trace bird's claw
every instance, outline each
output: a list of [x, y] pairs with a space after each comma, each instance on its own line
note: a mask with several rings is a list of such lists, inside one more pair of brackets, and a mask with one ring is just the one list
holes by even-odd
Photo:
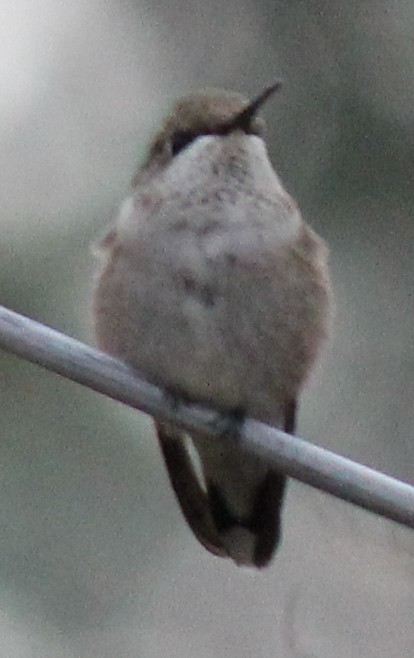
[[211, 420], [210, 425], [214, 433], [219, 437], [225, 437], [233, 439], [238, 439], [245, 417], [245, 413], [241, 410], [238, 409], [231, 412], [219, 413], [215, 414], [214, 418]]

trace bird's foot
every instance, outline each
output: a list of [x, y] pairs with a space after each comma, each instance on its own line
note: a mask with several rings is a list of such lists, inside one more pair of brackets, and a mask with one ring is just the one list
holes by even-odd
[[245, 417], [245, 412], [240, 409], [236, 409], [230, 412], [221, 412], [217, 413], [210, 423], [213, 431], [218, 437], [225, 437], [233, 439], [238, 439]]

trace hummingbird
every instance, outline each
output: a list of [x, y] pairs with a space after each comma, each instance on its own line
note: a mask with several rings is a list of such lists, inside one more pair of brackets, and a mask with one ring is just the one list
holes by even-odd
[[[175, 398], [208, 405], [233, 418], [251, 417], [294, 435], [299, 395], [328, 333], [331, 301], [328, 250], [323, 240], [304, 222], [293, 198], [286, 192], [269, 159], [264, 136], [265, 125], [258, 113], [264, 102], [280, 88], [277, 81], [250, 100], [239, 93], [216, 89], [202, 90], [179, 99], [154, 136], [114, 225], [99, 243], [100, 265], [94, 289], [93, 316], [97, 344], [101, 349], [125, 361], [142, 376]], [[281, 539], [281, 516], [287, 477], [260, 459], [246, 454], [235, 439], [216, 442], [196, 433], [189, 435], [175, 425], [155, 420], [155, 426], [172, 487], [188, 525], [202, 545], [213, 554], [232, 559], [236, 564], [261, 568], [269, 563]]]

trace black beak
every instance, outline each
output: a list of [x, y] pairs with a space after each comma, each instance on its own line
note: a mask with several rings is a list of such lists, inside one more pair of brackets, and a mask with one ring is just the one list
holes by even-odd
[[282, 83], [279, 79], [272, 84], [268, 86], [260, 93], [250, 101], [248, 105], [240, 112], [233, 117], [229, 122], [225, 124], [223, 132], [228, 133], [232, 132], [233, 130], [240, 129], [248, 132], [251, 123], [258, 111], [268, 98], [281, 88]]

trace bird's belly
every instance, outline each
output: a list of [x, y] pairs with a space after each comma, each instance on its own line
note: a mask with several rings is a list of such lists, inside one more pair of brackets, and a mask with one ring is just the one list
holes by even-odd
[[[247, 262], [239, 262], [227, 253], [218, 254], [213, 262], [201, 254], [197, 263], [164, 254], [160, 259], [152, 250], [150, 259], [141, 251], [141, 258], [132, 264], [129, 255], [122, 253], [100, 277], [95, 298], [97, 339], [101, 347], [126, 361], [151, 381], [190, 398], [223, 409], [242, 409], [254, 417], [270, 422], [279, 420], [279, 400], [294, 396], [309, 365], [309, 327], [302, 323], [306, 330], [297, 331], [284, 307], [287, 293], [284, 289], [278, 296], [277, 281], [269, 279], [269, 274], [254, 258]], [[295, 298], [295, 305], [301, 306], [301, 298]], [[112, 299], [110, 306], [105, 302]]]

